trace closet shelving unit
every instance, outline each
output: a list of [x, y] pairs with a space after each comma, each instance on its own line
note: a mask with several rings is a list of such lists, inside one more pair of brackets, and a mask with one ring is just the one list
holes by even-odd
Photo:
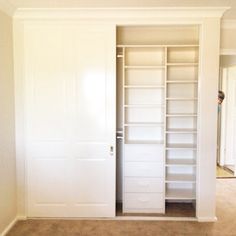
[[198, 83], [198, 57], [199, 45], [177, 45], [173, 47], [167, 47], [167, 54], [166, 87], [166, 109], [165, 144], [166, 186], [165, 200], [179, 201], [196, 200], [196, 179], [197, 147], [197, 125]]
[[183, 201], [196, 199], [197, 128], [198, 78], [198, 45], [117, 45], [118, 58], [122, 59], [123, 97], [123, 144], [124, 148], [123, 169], [123, 213], [165, 213], [165, 201]]

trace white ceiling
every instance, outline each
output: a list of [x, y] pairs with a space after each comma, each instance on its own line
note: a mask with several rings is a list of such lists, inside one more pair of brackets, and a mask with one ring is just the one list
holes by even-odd
[[178, 7], [192, 7], [196, 6], [201, 7], [207, 6], [208, 7], [213, 6], [211, 7], [224, 6], [230, 7], [232, 8], [225, 13], [224, 18], [231, 19], [236, 18], [236, 0], [0, 0], [0, 5], [2, 9], [7, 8], [12, 10], [16, 10], [18, 8], [69, 8], [92, 7]]

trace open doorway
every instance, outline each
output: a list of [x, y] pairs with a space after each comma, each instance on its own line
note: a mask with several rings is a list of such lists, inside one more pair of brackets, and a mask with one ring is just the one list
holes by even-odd
[[218, 143], [217, 172], [217, 178], [231, 178], [236, 177], [236, 146], [235, 148], [236, 140], [236, 55], [223, 55], [220, 59], [220, 77], [219, 90], [223, 92], [225, 97], [222, 103], [223, 104], [219, 104], [218, 121]]

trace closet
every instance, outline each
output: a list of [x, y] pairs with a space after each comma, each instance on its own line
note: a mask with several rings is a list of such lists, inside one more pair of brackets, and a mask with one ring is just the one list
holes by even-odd
[[129, 26], [117, 28], [117, 131], [117, 200], [122, 203], [123, 213], [165, 213], [166, 203], [172, 202], [196, 204], [196, 185], [198, 138], [198, 107], [199, 33], [199, 26], [173, 26]]

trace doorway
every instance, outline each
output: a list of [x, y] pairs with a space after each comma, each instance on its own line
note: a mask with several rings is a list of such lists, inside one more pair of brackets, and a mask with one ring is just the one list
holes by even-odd
[[217, 178], [232, 178], [236, 176], [236, 170], [235, 172], [236, 164], [236, 150], [235, 146], [236, 138], [236, 56], [225, 56], [221, 56], [220, 82], [219, 86], [220, 90], [224, 92], [225, 98], [221, 105], [219, 105], [218, 120], [218, 147], [217, 170]]

